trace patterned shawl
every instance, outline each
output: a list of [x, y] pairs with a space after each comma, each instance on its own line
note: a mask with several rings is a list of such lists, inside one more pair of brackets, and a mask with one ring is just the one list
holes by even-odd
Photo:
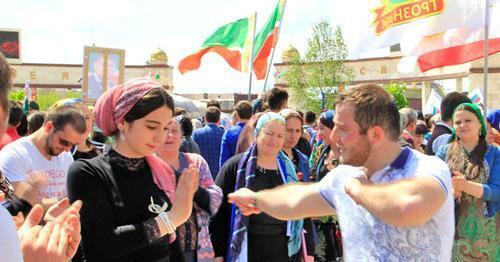
[[196, 203], [193, 204], [198, 230], [197, 257], [197, 261], [204, 262], [214, 261], [215, 256], [212, 243], [210, 238], [209, 227], [209, 220], [210, 216], [216, 214], [222, 202], [222, 191], [214, 182], [207, 162], [199, 154], [185, 153], [180, 153], [184, 155], [188, 163], [193, 165], [200, 172], [199, 185], [208, 191], [210, 198], [210, 213], [197, 206]]
[[[248, 242], [247, 230], [249, 221], [249, 216], [243, 216], [237, 207], [233, 203], [231, 214], [231, 229], [227, 260], [231, 262], [236, 261], [248, 261], [248, 256], [247, 244]], [[255, 173], [257, 162], [257, 147], [255, 142], [244, 154], [239, 163], [236, 180], [235, 191], [241, 188], [250, 186], [254, 183], [255, 177]], [[288, 256], [292, 256], [300, 250], [301, 244], [301, 234], [303, 226], [303, 220], [287, 221], [287, 236], [289, 236], [288, 249]], [[287, 156], [281, 150], [277, 157], [279, 171], [285, 183], [289, 183], [298, 182], [298, 180], [294, 166]]]

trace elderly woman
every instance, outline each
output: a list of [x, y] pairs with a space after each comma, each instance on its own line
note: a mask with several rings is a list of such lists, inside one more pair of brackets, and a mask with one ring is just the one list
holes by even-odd
[[222, 197], [222, 191], [213, 181], [208, 164], [200, 155], [192, 153], [183, 153], [179, 151], [181, 146], [183, 134], [181, 127], [182, 120], [187, 118], [181, 115], [176, 117], [174, 121], [170, 125], [164, 142], [156, 152], [159, 157], [165, 162], [170, 165], [175, 172], [177, 179], [181, 176], [182, 172], [191, 165], [200, 172], [199, 182], [199, 186], [194, 196], [193, 212], [188, 220], [176, 229], [177, 240], [176, 242], [182, 255], [182, 260], [172, 258], [172, 260], [188, 262], [201, 261], [214, 261], [214, 254], [209, 232], [208, 223], [211, 216], [215, 215], [221, 203]]
[[477, 105], [469, 103], [459, 104], [452, 116], [453, 132], [450, 143], [440, 148], [436, 155], [446, 162], [453, 174], [452, 182], [456, 200], [456, 227], [453, 251], [453, 261], [498, 261], [500, 250], [500, 217], [498, 212], [500, 208], [500, 151], [498, 147], [486, 143], [486, 128], [484, 119]]
[[236, 206], [227, 203], [227, 195], [240, 188], [248, 188], [256, 191], [273, 188], [283, 184], [297, 182], [298, 180], [293, 163], [288, 158], [281, 150], [285, 141], [285, 119], [278, 114], [269, 112], [262, 115], [258, 120], [254, 131], [255, 141], [244, 153], [235, 155], [226, 162], [220, 170], [215, 183], [222, 188], [224, 196], [223, 203], [212, 223], [212, 236], [216, 257], [224, 257], [224, 261], [266, 261], [287, 262], [301, 250], [301, 234], [303, 226], [303, 221], [282, 221], [263, 214], [243, 216]]
[[133, 78], [122, 84], [109, 89], [98, 99], [94, 113], [97, 124], [106, 136], [115, 136], [115, 144], [106, 154], [90, 159], [79, 159], [70, 166], [67, 179], [68, 195], [71, 201], [82, 200], [84, 204], [81, 210], [82, 240], [81, 256], [75, 260], [90, 261], [170, 261], [169, 243], [173, 240], [176, 228], [187, 220], [191, 215], [194, 194], [198, 186], [198, 171], [193, 168], [185, 168], [177, 183], [173, 169], [152, 153], [164, 142], [168, 126], [171, 122], [174, 106], [172, 98], [160, 84], [147, 78]]

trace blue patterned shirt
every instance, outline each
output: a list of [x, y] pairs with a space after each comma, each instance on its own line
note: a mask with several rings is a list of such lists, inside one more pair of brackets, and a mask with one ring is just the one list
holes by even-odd
[[192, 139], [197, 143], [200, 149], [201, 154], [208, 164], [213, 177], [215, 179], [218, 173], [219, 167], [219, 163], [221, 143], [222, 137], [224, 133], [224, 129], [218, 126], [214, 123], [206, 123], [205, 127], [195, 130], [192, 135]]

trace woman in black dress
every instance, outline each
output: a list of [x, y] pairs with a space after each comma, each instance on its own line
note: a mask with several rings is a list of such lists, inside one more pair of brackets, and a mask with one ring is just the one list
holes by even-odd
[[81, 159], [73, 163], [68, 172], [68, 195], [71, 201], [79, 199], [84, 202], [81, 212], [82, 234], [81, 256], [75, 260], [86, 261], [169, 261], [169, 243], [175, 239], [175, 228], [183, 223], [189, 218], [192, 208], [194, 193], [198, 187], [198, 171], [191, 167], [185, 169], [177, 185], [173, 170], [153, 153], [165, 139], [167, 127], [171, 122], [174, 105], [172, 99], [159, 83], [146, 78], [134, 78], [105, 92], [98, 100], [94, 112], [96, 123], [106, 136], [115, 135], [115, 144], [106, 154], [89, 160]]

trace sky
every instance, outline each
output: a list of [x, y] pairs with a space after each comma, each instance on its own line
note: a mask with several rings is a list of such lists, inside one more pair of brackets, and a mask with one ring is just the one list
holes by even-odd
[[[126, 49], [125, 64], [130, 65], [143, 65], [157, 47], [165, 50], [169, 58], [169, 65], [175, 66], [173, 78], [175, 93], [228, 93], [248, 91], [249, 74], [236, 71], [229, 67], [223, 59], [215, 54], [207, 54], [203, 59], [199, 70], [181, 75], [177, 69], [178, 62], [184, 57], [196, 51], [207, 37], [220, 26], [257, 12], [257, 30], [262, 27], [276, 4], [276, 0], [186, 0], [182, 1], [166, 0], [89, 0], [83, 1], [61, 0], [27, 1], [21, 0], [11, 1], [3, 0], [1, 5], [3, 10], [0, 20], [0, 28], [13, 28], [21, 30], [22, 63], [55, 63], [82, 64], [84, 46], [91, 46]], [[306, 49], [307, 38], [312, 34], [312, 25], [322, 19], [328, 20], [333, 25], [359, 22], [348, 10], [356, 7], [357, 1], [325, 0], [287, 0], [280, 37], [273, 62], [281, 62], [282, 51], [292, 44], [303, 54]], [[263, 88], [264, 80], [258, 81], [253, 79], [252, 92], [260, 92]], [[389, 51], [383, 50], [366, 56], [385, 56]], [[267, 87], [273, 86], [273, 70]], [[343, 32], [347, 39], [351, 39], [357, 36]]]

